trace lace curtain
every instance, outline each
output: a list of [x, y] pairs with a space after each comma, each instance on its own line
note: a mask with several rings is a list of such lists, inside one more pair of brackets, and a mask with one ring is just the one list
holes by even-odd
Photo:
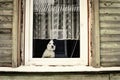
[[33, 0], [33, 38], [36, 39], [54, 39], [67, 40], [69, 39], [74, 40], [78, 40], [80, 35], [80, 19], [79, 4], [79, 0]]

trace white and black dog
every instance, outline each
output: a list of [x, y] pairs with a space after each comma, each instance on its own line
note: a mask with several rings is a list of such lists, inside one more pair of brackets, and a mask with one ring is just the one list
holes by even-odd
[[42, 56], [42, 58], [54, 58], [55, 56], [55, 52], [54, 52], [56, 48], [55, 44], [54, 46], [54, 42], [55, 41], [51, 40], [50, 41], [47, 45], [47, 47], [44, 52]]

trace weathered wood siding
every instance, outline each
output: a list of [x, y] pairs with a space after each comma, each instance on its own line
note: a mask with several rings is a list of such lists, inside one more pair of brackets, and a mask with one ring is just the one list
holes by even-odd
[[3, 73], [1, 74], [0, 75], [0, 80], [110, 80], [109, 77], [109, 75], [107, 74], [101, 74], [93, 73], [95, 74], [90, 73], [92, 74], [87, 74], [73, 73], [25, 73], [27, 74], [23, 73], [14, 73], [16, 74], [12, 73], [11, 74], [9, 73], [5, 73], [7, 74]]
[[100, 52], [101, 54], [100, 53], [101, 58], [100, 56], [101, 64], [103, 66], [120, 66], [120, 0], [100, 0], [100, 15], [99, 13], [100, 19], [100, 43], [101, 41], [100, 48], [101, 51]]
[[13, 0], [0, 0], [0, 66], [11, 66], [12, 64], [12, 33], [13, 19]]
[[99, 73], [91, 73], [93, 72], [89, 73], [12, 73], [6, 72], [8, 73], [0, 73], [0, 80], [120, 80], [120, 72], [115, 72], [117, 73], [113, 72], [107, 72], [103, 73], [105, 72]]

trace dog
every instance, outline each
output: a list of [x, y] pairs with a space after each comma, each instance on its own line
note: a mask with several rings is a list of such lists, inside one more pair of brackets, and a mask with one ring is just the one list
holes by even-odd
[[54, 52], [56, 48], [55, 44], [54, 46], [54, 42], [55, 41], [51, 40], [50, 41], [47, 45], [47, 47], [44, 52], [42, 56], [42, 58], [54, 58], [55, 56], [55, 52]]

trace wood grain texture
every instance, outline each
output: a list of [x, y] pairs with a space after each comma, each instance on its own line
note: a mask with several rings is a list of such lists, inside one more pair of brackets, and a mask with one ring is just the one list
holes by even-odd
[[101, 44], [100, 46], [101, 50], [101, 54], [100, 58], [101, 62], [101, 66], [120, 66], [120, 14], [119, 16], [120, 12], [120, 0], [100, 0], [100, 37], [101, 35], [100, 40]]
[[113, 28], [113, 29], [108, 28], [106, 29], [101, 29], [100, 34], [103, 35], [111, 35], [109, 34], [113, 35], [111, 34], [115, 35], [116, 33], [116, 35], [120, 34], [120, 28], [115, 28], [117, 29]]
[[10, 34], [0, 34], [0, 40], [12, 40], [12, 35]]
[[[18, 60], [18, 39], [19, 29], [18, 31], [19, 24], [18, 17], [19, 19], [18, 15], [19, 17], [18, 13], [19, 15], [19, 3], [18, 5], [19, 0], [14, 0], [13, 3], [14, 6], [13, 11], [13, 15], [14, 13], [13, 18], [13, 22], [12, 35], [12, 39], [13, 37], [12, 41], [13, 45], [12, 43], [12, 67], [17, 67], [18, 65], [17, 66]], [[19, 35], [19, 37], [20, 37], [20, 36]]]
[[73, 74], [67, 73], [68, 74], [62, 73], [38, 73], [34, 74], [36, 73], [32, 74], [33, 73], [29, 74], [30, 73], [26, 74], [21, 74], [17, 73], [19, 74], [10, 74], [12, 75], [7, 74], [3, 74], [1, 75], [0, 73], [0, 80], [9, 80], [7, 79], [12, 80], [109, 80], [109, 75], [107, 74], [81, 74], [71, 73]]
[[8, 9], [6, 10], [13, 9], [13, 3], [11, 2], [0, 2], [0, 10], [3, 9]]
[[12, 67], [11, 64], [12, 66], [12, 62], [0, 62], [0, 66], [3, 67]]
[[0, 29], [2, 28], [6, 29], [4, 28], [12, 28], [12, 24], [13, 26], [12, 22], [3, 22], [5, 23], [0, 23]]
[[117, 35], [113, 35], [115, 34], [111, 35], [107, 34], [109, 35], [102, 35], [101, 38], [101, 42], [119, 42], [120, 40], [120, 35], [119, 34]]
[[92, 10], [93, 14], [92, 13], [93, 18], [93, 22], [92, 33], [92, 53], [93, 51], [92, 58], [92, 65], [95, 67], [100, 67], [100, 32], [99, 19], [99, 0], [92, 0], [93, 2], [93, 6], [92, 4], [93, 8], [93, 12]]
[[113, 80], [120, 80], [120, 73], [114, 73], [110, 74], [110, 79]]
[[116, 3], [120, 2], [120, 0], [100, 0], [100, 2], [116, 2]]
[[13, 15], [13, 10], [0, 10], [0, 15]]
[[[107, 23], [103, 21], [100, 22], [100, 27], [103, 28], [115, 28], [118, 27], [116, 28], [120, 27], [120, 23], [116, 22], [107, 22]], [[116, 23], [117, 23], [117, 24], [116, 25]]]
[[5, 22], [12, 22], [13, 21], [13, 17], [11, 16], [0, 16], [0, 23]]
[[12, 66], [12, 30], [13, 26], [12, 28], [13, 24], [13, 4], [12, 0], [0, 0], [0, 66], [3, 66], [1, 67], [6, 66], [4, 67]]
[[120, 13], [120, 8], [113, 8], [115, 9], [111, 8], [100, 8], [100, 12], [101, 14], [106, 13], [104, 14], [112, 13], [110, 14]]
[[13, 0], [0, 0], [0, 2], [13, 2]]
[[12, 33], [12, 29], [8, 29], [10, 28], [6, 29], [2, 28], [1, 30], [0, 28], [0, 34], [11, 34]]
[[[118, 1], [117, 3], [113, 2], [101, 2], [100, 5], [100, 7], [105, 8], [120, 8], [120, 3]], [[116, 0], [114, 0], [114, 1], [115, 1]]]
[[12, 43], [4, 43], [0, 42], [0, 50], [3, 49], [12, 49]]

